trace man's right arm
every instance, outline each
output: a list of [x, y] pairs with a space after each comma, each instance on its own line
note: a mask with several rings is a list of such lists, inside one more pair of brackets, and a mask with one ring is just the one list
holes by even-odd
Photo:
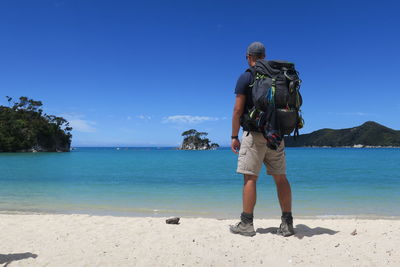
[[[246, 96], [243, 94], [237, 94], [236, 96], [235, 103], [233, 111], [232, 120], [232, 136], [238, 136], [240, 128], [240, 118], [244, 111], [246, 99]], [[234, 153], [238, 153], [239, 149], [240, 149], [240, 143], [239, 139], [233, 138], [232, 137], [231, 144], [231, 148]]]
[[[236, 84], [235, 92], [236, 98], [232, 118], [232, 136], [238, 136], [240, 128], [240, 119], [243, 113], [245, 108], [246, 98], [246, 94], [252, 79], [251, 72], [244, 72], [239, 78]], [[231, 148], [234, 153], [237, 153], [240, 148], [240, 144], [239, 139], [231, 139]]]

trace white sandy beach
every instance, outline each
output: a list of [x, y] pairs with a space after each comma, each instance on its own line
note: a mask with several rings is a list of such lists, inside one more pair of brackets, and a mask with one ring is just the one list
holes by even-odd
[[[295, 236], [284, 238], [273, 233], [279, 224], [278, 220], [267, 219], [255, 220], [256, 236], [252, 238], [230, 234], [227, 226], [237, 221], [196, 218], [182, 218], [180, 225], [167, 225], [164, 218], [150, 218], [74, 215], [36, 214], [1, 214], [0, 219], [0, 263], [4, 266], [254, 266], [400, 266], [400, 220], [322, 219], [300, 219], [294, 221], [297, 232]], [[351, 234], [356, 229], [356, 235]]]

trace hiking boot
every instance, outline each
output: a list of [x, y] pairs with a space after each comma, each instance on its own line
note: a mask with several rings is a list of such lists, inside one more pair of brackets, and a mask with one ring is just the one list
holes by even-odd
[[294, 219], [287, 219], [283, 217], [281, 217], [282, 224], [281, 222], [280, 226], [277, 231], [277, 234], [286, 237], [293, 235], [294, 235], [293, 220]]
[[239, 234], [244, 236], [248, 236], [252, 237], [252, 236], [256, 235], [256, 233], [254, 229], [253, 223], [246, 223], [240, 222], [234, 225], [230, 225], [230, 232], [235, 234]]

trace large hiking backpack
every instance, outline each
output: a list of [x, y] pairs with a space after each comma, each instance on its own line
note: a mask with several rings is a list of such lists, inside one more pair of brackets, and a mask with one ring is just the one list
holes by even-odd
[[252, 89], [252, 98], [254, 106], [248, 113], [248, 118], [247, 125], [251, 128], [261, 131], [268, 142], [268, 146], [274, 150], [278, 147], [284, 135], [289, 135], [294, 131], [294, 136], [298, 136], [298, 130], [303, 127], [304, 122], [302, 118], [300, 108], [302, 104], [302, 98], [299, 90], [301, 81], [293, 63], [282, 61], [275, 61], [257, 60], [256, 65], [246, 70], [252, 73], [255, 82], [251, 85]]

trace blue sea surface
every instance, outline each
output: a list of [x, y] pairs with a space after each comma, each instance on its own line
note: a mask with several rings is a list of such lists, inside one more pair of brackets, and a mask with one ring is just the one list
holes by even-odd
[[[77, 213], [137, 216], [177, 216], [231, 218], [238, 217], [242, 208], [241, 196], [243, 181], [242, 175], [236, 173], [237, 156], [228, 149], [223, 149], [212, 151], [181, 151], [170, 148], [120, 148], [79, 148], [69, 153], [0, 153], [0, 212], [32, 212]], [[304, 148], [286, 148], [287, 174], [292, 186], [293, 198], [293, 212], [295, 216], [311, 217], [322, 216], [353, 216], [375, 217], [400, 216], [400, 149]], [[258, 196], [255, 214], [258, 218], [275, 217], [281, 215], [272, 177], [266, 175], [264, 167], [257, 185]]]

